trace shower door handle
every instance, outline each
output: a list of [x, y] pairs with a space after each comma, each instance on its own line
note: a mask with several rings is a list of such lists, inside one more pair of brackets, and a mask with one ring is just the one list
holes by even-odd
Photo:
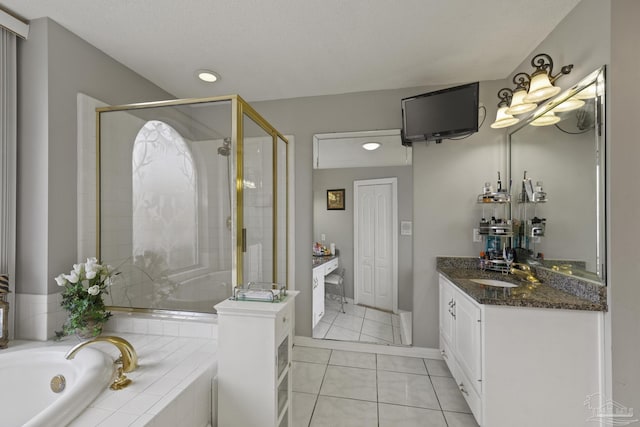
[[242, 252], [245, 253], [246, 253], [247, 249], [246, 238], [246, 232], [247, 232], [246, 228], [243, 228], [242, 231]]

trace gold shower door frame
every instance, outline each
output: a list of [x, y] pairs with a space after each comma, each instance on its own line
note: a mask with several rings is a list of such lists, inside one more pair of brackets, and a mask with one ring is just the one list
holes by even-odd
[[[181, 99], [120, 105], [96, 108], [96, 252], [98, 260], [101, 260], [101, 117], [102, 113], [118, 111], [137, 110], [161, 107], [180, 106], [227, 101], [231, 101], [231, 145], [236, 148], [236, 202], [235, 221], [236, 225], [235, 248], [232, 254], [232, 267], [235, 271], [233, 287], [244, 284], [243, 269], [246, 246], [246, 235], [244, 221], [244, 123], [245, 115], [266, 132], [272, 138], [272, 178], [273, 182], [272, 201], [272, 228], [273, 232], [272, 247], [272, 282], [276, 284], [278, 276], [278, 231], [278, 141], [281, 140], [285, 145], [284, 173], [285, 181], [284, 185], [285, 201], [284, 206], [285, 223], [284, 227], [285, 265], [288, 266], [289, 249], [288, 245], [289, 239], [288, 233], [289, 215], [288, 179], [289, 175], [288, 167], [288, 140], [264, 118], [247, 102], [238, 94], [213, 97]], [[150, 308], [108, 307], [109, 309], [119, 311], [153, 312], [160, 311], [177, 311]], [[288, 268], [285, 267], [285, 284], [288, 289], [289, 285]]]

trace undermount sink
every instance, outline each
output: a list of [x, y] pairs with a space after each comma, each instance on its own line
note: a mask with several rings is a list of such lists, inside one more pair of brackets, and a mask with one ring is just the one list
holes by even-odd
[[504, 281], [499, 280], [487, 279], [470, 279], [472, 282], [483, 285], [496, 287], [509, 288], [518, 287], [519, 285]]

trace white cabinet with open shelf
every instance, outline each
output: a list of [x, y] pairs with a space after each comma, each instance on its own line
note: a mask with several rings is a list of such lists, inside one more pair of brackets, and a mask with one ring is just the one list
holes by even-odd
[[291, 365], [294, 324], [294, 300], [299, 291], [288, 291], [287, 297], [281, 302], [263, 302], [226, 300], [215, 306], [218, 313], [218, 425], [228, 427], [283, 427], [292, 425], [292, 382]]

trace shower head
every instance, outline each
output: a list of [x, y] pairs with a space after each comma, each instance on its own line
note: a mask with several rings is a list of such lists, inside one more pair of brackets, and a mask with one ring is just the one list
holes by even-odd
[[226, 157], [230, 155], [231, 149], [231, 139], [227, 137], [228, 138], [224, 138], [222, 146], [218, 147], [217, 151], [219, 155], [224, 156]]

